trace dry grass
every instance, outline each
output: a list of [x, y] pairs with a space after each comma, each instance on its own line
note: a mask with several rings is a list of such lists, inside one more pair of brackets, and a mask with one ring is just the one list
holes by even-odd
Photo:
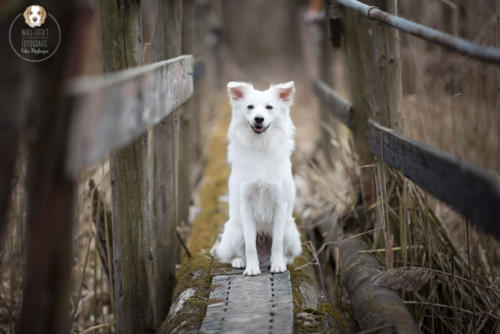
[[[423, 331], [430, 333], [466, 333], [491, 331], [500, 317], [500, 299], [499, 278], [495, 273], [499, 267], [491, 267], [487, 254], [481, 251], [481, 245], [471, 245], [472, 235], [477, 234], [468, 226], [468, 239], [467, 256], [462, 256], [451, 240], [443, 224], [428, 206], [426, 196], [410, 182], [406, 181], [400, 174], [378, 163], [375, 169], [379, 191], [377, 195], [377, 201], [369, 210], [377, 217], [375, 225], [363, 227], [370, 230], [375, 227], [376, 233], [370, 233], [373, 250], [369, 251], [377, 256], [387, 270], [373, 279], [380, 285], [397, 289]], [[337, 206], [344, 195], [329, 190], [346, 181], [330, 177], [332, 170], [316, 164], [302, 166], [300, 175], [305, 175], [307, 181], [302, 184], [313, 191], [304, 197], [304, 193], [308, 189], [300, 189], [301, 206], [302, 212], [313, 225], [326, 221], [332, 222], [331, 230], [342, 228], [334, 225], [340, 221], [339, 217], [352, 215], [355, 200], [348, 206]]]
[[[376, 256], [386, 269], [377, 279], [380, 284], [397, 289], [424, 333], [491, 333], [500, 319], [500, 243], [494, 237], [486, 235], [469, 224], [449, 207], [432, 198], [398, 173], [377, 160], [374, 165], [364, 167], [372, 169], [376, 185], [376, 203], [370, 207], [372, 224], [357, 227], [357, 231], [375, 230], [370, 239], [373, 248], [368, 251]], [[400, 34], [404, 93], [403, 120], [405, 134], [429, 145], [500, 174], [500, 113], [500, 69], [448, 52], [405, 34]], [[356, 197], [351, 192], [358, 193], [356, 173], [347, 141], [342, 149], [337, 148], [338, 137], [349, 138], [342, 131], [333, 134], [331, 155], [334, 161], [333, 167], [322, 157], [315, 156], [299, 168], [299, 191], [300, 211], [313, 226], [330, 223], [330, 233], [341, 234], [345, 225], [355, 222]], [[484, 3], [466, 2], [468, 26], [463, 28], [468, 38], [480, 43], [494, 45], [493, 11], [483, 10], [479, 19], [476, 7], [491, 7], [491, 0]], [[425, 10], [413, 11], [421, 5], [404, 1], [401, 5], [410, 18], [439, 29], [439, 2], [429, 3]], [[336, 90], [345, 90], [346, 75], [341, 73], [342, 78], [335, 78]], [[484, 24], [471, 24], [482, 19]]]

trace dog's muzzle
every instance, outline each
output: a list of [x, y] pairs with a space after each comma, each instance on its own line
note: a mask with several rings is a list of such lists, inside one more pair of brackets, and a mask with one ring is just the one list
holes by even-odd
[[270, 127], [271, 123], [264, 127], [262, 125], [258, 124], [253, 124], [253, 125], [249, 123], [250, 126], [254, 132], [254, 133], [258, 134], [262, 134]]

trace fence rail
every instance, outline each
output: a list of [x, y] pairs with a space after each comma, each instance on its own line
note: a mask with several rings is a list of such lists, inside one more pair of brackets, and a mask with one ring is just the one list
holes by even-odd
[[493, 173], [479, 168], [465, 161], [459, 160], [447, 154], [438, 151], [430, 147], [370, 120], [369, 125], [369, 139], [371, 146], [371, 150], [375, 155], [379, 156], [390, 166], [400, 171], [408, 178], [435, 197], [450, 205], [473, 223], [486, 231], [500, 238], [500, 225], [498, 221], [500, 214], [500, 184]]
[[430, 28], [426, 26], [391, 14], [381, 10], [375, 6], [371, 6], [355, 0], [335, 0], [338, 4], [351, 9], [369, 18], [428, 41], [432, 42], [456, 51], [462, 54], [488, 62], [500, 64], [500, 49], [493, 47], [480, 45], [462, 38], [456, 37], [438, 30]]
[[77, 79], [68, 86], [68, 93], [74, 116], [70, 126], [70, 132], [67, 163], [67, 172], [71, 175], [76, 175], [79, 171], [104, 157], [109, 151], [117, 148], [129, 142], [137, 136], [160, 121], [188, 99], [193, 94], [193, 58], [190, 54], [179, 57], [110, 74], [102, 77]]
[[[492, 172], [485, 170], [436, 150], [391, 129], [383, 126], [372, 120], [368, 120], [369, 141], [371, 152], [380, 157], [390, 166], [402, 172], [406, 177], [437, 198], [448, 204], [475, 224], [487, 232], [500, 238], [500, 225], [497, 220], [500, 215], [500, 183]], [[316, 80], [314, 85], [317, 96], [324, 101], [333, 115], [346, 126], [351, 127], [352, 107], [350, 103], [342, 99], [336, 92], [321, 81]]]
[[350, 128], [352, 127], [352, 105], [347, 102], [340, 97], [335, 91], [330, 88], [327, 84], [320, 80], [314, 80], [314, 91], [325, 103], [329, 107], [329, 111], [338, 119], [344, 124]]

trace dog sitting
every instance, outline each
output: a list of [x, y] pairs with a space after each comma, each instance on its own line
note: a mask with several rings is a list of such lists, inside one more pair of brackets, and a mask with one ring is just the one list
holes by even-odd
[[227, 136], [229, 142], [228, 151], [228, 161], [231, 167], [231, 174], [229, 180], [229, 219], [225, 224], [220, 242], [214, 247], [216, 256], [223, 262], [230, 263], [236, 268], [245, 268], [243, 275], [259, 275], [260, 269], [259, 254], [262, 262], [270, 247], [270, 270], [273, 274], [287, 271], [286, 264], [292, 263], [295, 256], [301, 253], [301, 239], [292, 215], [295, 198], [295, 186], [292, 174], [290, 158], [295, 146], [294, 138], [295, 128], [290, 117], [290, 109], [295, 91], [294, 82], [272, 85], [265, 91], [255, 90], [251, 84], [240, 82], [229, 82], [227, 87], [232, 107], [232, 116]]
[[24, 16], [26, 24], [32, 28], [39, 27], [44, 23], [46, 18], [47, 14], [44, 8], [38, 5], [31, 5], [33, 6], [28, 6], [24, 12], [23, 16]]

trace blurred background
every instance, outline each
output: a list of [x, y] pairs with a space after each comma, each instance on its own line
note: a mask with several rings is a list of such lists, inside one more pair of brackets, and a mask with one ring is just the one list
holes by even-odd
[[[359, 204], [359, 180], [349, 130], [321, 110], [321, 106], [313, 90], [313, 79], [320, 77], [349, 101], [350, 89], [347, 64], [342, 47], [333, 47], [325, 27], [323, 1], [293, 0], [253, 1], [219, 0], [196, 0], [196, 29], [195, 58], [204, 60], [204, 77], [200, 85], [200, 135], [203, 143], [211, 137], [228, 81], [246, 81], [263, 90], [273, 83], [295, 80], [297, 93], [291, 115], [297, 130], [297, 149], [292, 157], [298, 192], [296, 211], [310, 232], [327, 221], [330, 229], [337, 223], [350, 224]], [[399, 36], [403, 92], [402, 115], [405, 135], [462, 159], [500, 174], [500, 67], [459, 55], [401, 32]], [[417, 291], [402, 294], [423, 332], [491, 333], [500, 327], [500, 244], [495, 238], [467, 225], [464, 218], [442, 203], [414, 188], [422, 214], [414, 217], [412, 241], [417, 250], [410, 255], [409, 264], [429, 267], [437, 271], [451, 272], [449, 254], [454, 254], [463, 260], [455, 272], [493, 289], [482, 289], [464, 279], [458, 285], [448, 277], [437, 275]], [[83, 172], [79, 180], [75, 218], [72, 299], [72, 333], [114, 333], [112, 301], [106, 271], [106, 259], [101, 261], [94, 217], [96, 213], [95, 192], [108, 212], [111, 206], [109, 162], [104, 160]], [[20, 149], [8, 216], [8, 227], [1, 252], [0, 333], [15, 333], [21, 307], [26, 207], [26, 149]], [[481, 44], [496, 46], [497, 17], [495, 0], [398, 0], [399, 15], [417, 22]], [[86, 46], [82, 75], [102, 75], [99, 3], [91, 1], [93, 15], [88, 30], [89, 41]], [[188, 238], [191, 223], [199, 210], [199, 184], [207, 149], [203, 144], [193, 174], [194, 190], [190, 205], [190, 220], [181, 227], [183, 238]], [[324, 256], [322, 273], [329, 299], [336, 305], [342, 293], [335, 281], [329, 258]], [[154, 43], [154, 17], [143, 0], [144, 43]], [[426, 220], [426, 211], [435, 213], [436, 224], [418, 223]], [[377, 242], [374, 235], [373, 249], [385, 247], [384, 240]], [[345, 299], [342, 304], [343, 311], [349, 316], [349, 303]], [[399, 255], [395, 254], [394, 267], [403, 266]], [[374, 224], [360, 227], [360, 231], [374, 230]], [[452, 310], [459, 310], [458, 328]], [[375, 253], [384, 264], [387, 260], [382, 253]]]

